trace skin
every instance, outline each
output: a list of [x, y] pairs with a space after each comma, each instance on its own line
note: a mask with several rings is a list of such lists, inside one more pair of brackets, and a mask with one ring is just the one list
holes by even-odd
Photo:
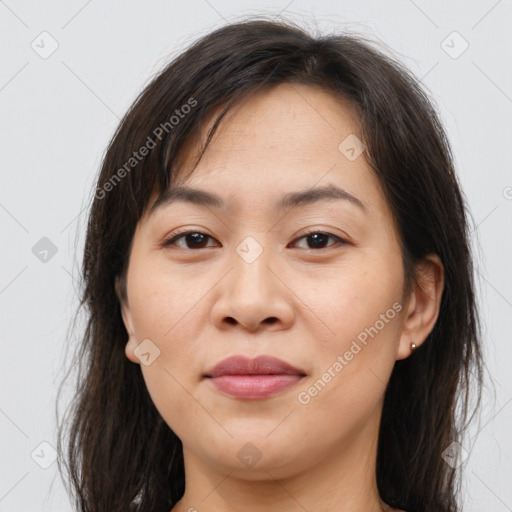
[[[385, 388], [396, 360], [410, 356], [412, 339], [418, 347], [432, 330], [438, 315], [444, 281], [442, 264], [434, 254], [420, 265], [421, 278], [407, 297], [402, 295], [404, 279], [401, 252], [392, 214], [376, 179], [363, 156], [351, 162], [337, 147], [349, 134], [358, 134], [358, 119], [351, 106], [318, 87], [285, 83], [251, 96], [228, 114], [196, 170], [179, 183], [217, 193], [228, 203], [224, 210], [177, 201], [144, 216], [136, 227], [127, 275], [127, 301], [122, 304], [123, 319], [129, 336], [125, 355], [135, 364], [141, 363], [134, 351], [142, 341], [149, 338], [161, 353], [150, 365], [140, 367], [155, 407], [183, 443], [186, 479], [185, 495], [171, 512], [208, 511], [253, 511], [365, 512], [391, 510], [378, 496], [375, 473], [378, 434]], [[264, 401], [236, 399], [218, 392], [201, 376], [218, 361], [235, 354], [277, 356], [307, 373], [299, 383]], [[367, 327], [373, 326], [397, 302], [402, 309], [343, 367], [307, 404], [299, 403], [298, 394], [309, 389]], [[276, 213], [272, 206], [283, 194], [334, 184], [361, 200], [366, 211], [345, 200], [325, 200]], [[184, 236], [169, 247], [161, 244], [180, 228], [208, 234], [199, 250]], [[248, 264], [235, 249], [249, 235], [264, 249], [256, 260]], [[244, 465], [236, 454], [250, 441], [261, 458], [251, 467]], [[346, 244], [325, 236], [318, 249], [305, 234], [311, 229], [343, 238]], [[197, 150], [197, 140], [186, 144], [181, 170], [192, 170], [192, 157]]]

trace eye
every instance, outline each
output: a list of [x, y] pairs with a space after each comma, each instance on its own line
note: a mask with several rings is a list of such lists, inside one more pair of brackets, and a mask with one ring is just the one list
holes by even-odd
[[[162, 243], [162, 246], [166, 247], [174, 245], [184, 249], [201, 249], [213, 246], [207, 246], [208, 239], [214, 240], [213, 238], [205, 233], [196, 231], [188, 231], [176, 234]], [[329, 239], [333, 239], [335, 241], [343, 244], [347, 242], [341, 238], [330, 233], [316, 231], [312, 231], [295, 240], [306, 239], [309, 246], [305, 249], [322, 249], [330, 247], [335, 244], [331, 244], [325, 247], [325, 245]], [[176, 242], [183, 240], [183, 245]]]
[[[301, 237], [295, 240], [307, 239], [308, 246], [310, 244], [312, 245], [304, 248], [309, 249], [324, 249], [327, 242], [329, 238], [333, 239], [337, 242], [346, 243], [344, 240], [337, 236], [330, 233], [316, 231], [312, 231], [307, 233]], [[335, 244], [330, 244], [327, 248], [331, 246]]]
[[[164, 241], [162, 245], [165, 247], [173, 245], [177, 245], [182, 248], [187, 249], [200, 249], [208, 247], [206, 244], [208, 239], [214, 239], [206, 234], [201, 232], [195, 231], [187, 231], [175, 235], [169, 239]], [[177, 241], [183, 239], [185, 246], [176, 243]], [[186, 245], [190, 243], [190, 246]]]

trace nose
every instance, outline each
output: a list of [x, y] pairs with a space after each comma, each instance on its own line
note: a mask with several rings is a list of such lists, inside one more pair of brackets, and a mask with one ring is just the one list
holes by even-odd
[[253, 332], [266, 329], [274, 331], [289, 328], [293, 323], [295, 316], [293, 304], [293, 293], [287, 285], [285, 277], [278, 269], [278, 265], [272, 263], [272, 258], [264, 251], [256, 260], [250, 263], [245, 261], [236, 254], [232, 261], [233, 268], [219, 284], [221, 288], [220, 293], [211, 311], [212, 321], [219, 329], [224, 330], [237, 328]]

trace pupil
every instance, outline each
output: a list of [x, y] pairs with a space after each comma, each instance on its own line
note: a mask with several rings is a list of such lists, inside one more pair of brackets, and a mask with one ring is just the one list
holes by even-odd
[[198, 233], [193, 233], [186, 236], [189, 238], [189, 241], [192, 240], [192, 245], [198, 246], [205, 242], [204, 241], [203, 239], [204, 237], [202, 234]]
[[313, 244], [316, 247], [325, 243], [325, 240], [322, 240], [322, 238], [326, 238], [326, 235], [322, 234], [314, 234], [309, 236], [314, 241]]
[[[205, 241], [204, 235], [197, 233], [187, 234], [186, 238], [191, 244], [197, 247], [202, 245]], [[324, 245], [327, 237], [325, 234], [317, 233], [308, 236], [314, 247], [318, 247]]]

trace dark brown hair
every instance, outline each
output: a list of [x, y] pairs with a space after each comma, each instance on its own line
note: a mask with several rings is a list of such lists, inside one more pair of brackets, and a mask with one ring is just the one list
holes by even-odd
[[[385, 393], [377, 456], [377, 483], [381, 497], [388, 505], [414, 512], [458, 512], [460, 470], [444, 462], [443, 452], [453, 442], [461, 442], [468, 423], [473, 382], [477, 385], [475, 413], [480, 403], [483, 364], [466, 206], [455, 173], [449, 143], [430, 99], [407, 69], [360, 36], [345, 34], [314, 36], [288, 22], [253, 19], [224, 26], [195, 42], [152, 80], [124, 116], [106, 151], [89, 215], [82, 270], [83, 287], [80, 305], [88, 317], [84, 336], [72, 364], [78, 368], [76, 396], [59, 428], [60, 470], [66, 470], [77, 509], [83, 512], [169, 511], [184, 493], [184, 468], [181, 442], [156, 410], [146, 388], [139, 366], [129, 361], [124, 352], [127, 336], [120, 312], [120, 299], [125, 300], [125, 277], [134, 231], [155, 189], [159, 194], [173, 185], [178, 152], [187, 138], [200, 132], [209, 113], [221, 109], [204, 147], [204, 151], [224, 114], [242, 99], [259, 89], [283, 83], [298, 83], [321, 87], [350, 102], [359, 115], [366, 159], [379, 181], [395, 219], [403, 255], [404, 273], [408, 291], [417, 279], [414, 266], [429, 254], [438, 254], [444, 266], [445, 282], [438, 319], [427, 339], [412, 356], [396, 362]], [[121, 287], [116, 294], [115, 279], [121, 277]], [[149, 149], [142, 158], [142, 146]]]

